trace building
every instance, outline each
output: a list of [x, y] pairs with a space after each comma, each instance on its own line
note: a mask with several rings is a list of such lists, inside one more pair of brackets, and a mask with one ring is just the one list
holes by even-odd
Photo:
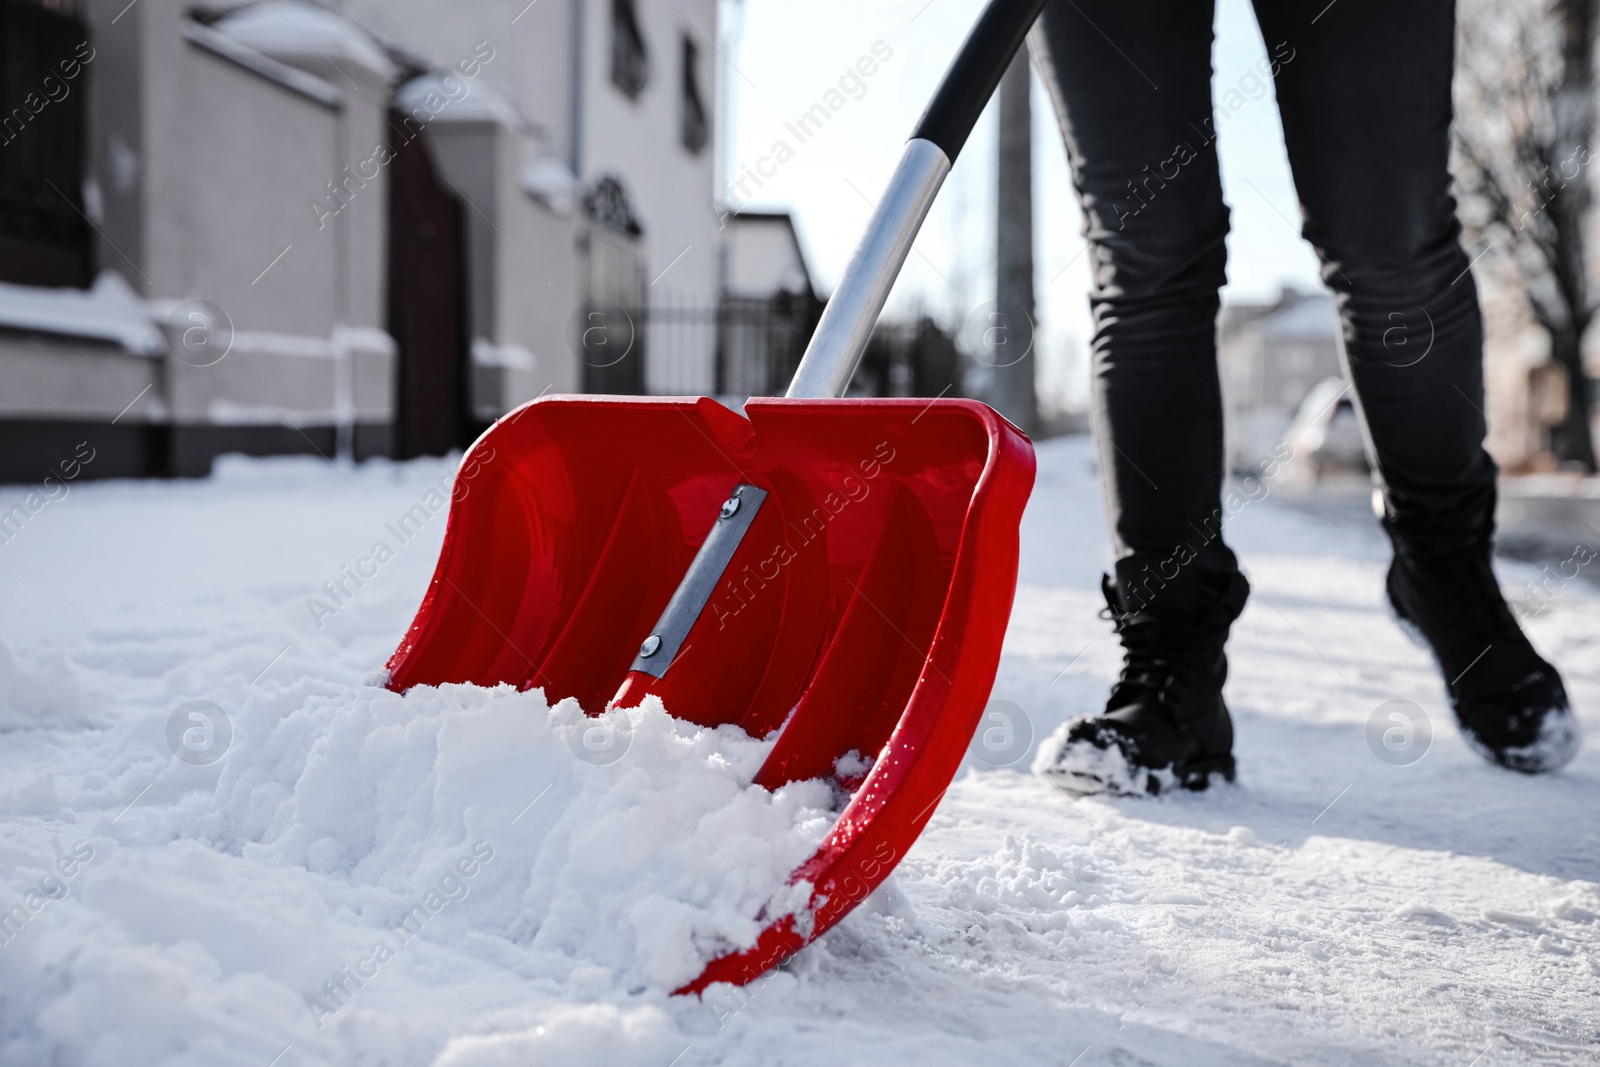
[[1283, 440], [1303, 403], [1320, 381], [1341, 376], [1338, 348], [1338, 320], [1331, 296], [1325, 292], [1306, 293], [1287, 287], [1270, 303], [1225, 305], [1218, 319], [1218, 360], [1225, 414], [1227, 461], [1232, 470], [1249, 470], [1273, 454], [1274, 445]]
[[[1269, 455], [1277, 442], [1290, 438], [1290, 425], [1298, 417], [1309, 424], [1295, 431], [1301, 441], [1310, 425], [1325, 421], [1333, 467], [1352, 467], [1345, 459], [1359, 450], [1359, 432], [1350, 391], [1344, 390], [1335, 408], [1324, 412], [1316, 402], [1303, 409], [1319, 383], [1342, 378], [1337, 345], [1338, 318], [1326, 293], [1306, 294], [1287, 287], [1275, 302], [1225, 305], [1219, 319], [1219, 363], [1227, 421], [1227, 454], [1230, 468], [1245, 471]], [[1504, 473], [1554, 472], [1558, 464], [1550, 449], [1552, 431], [1564, 421], [1568, 403], [1565, 372], [1551, 359], [1549, 337], [1532, 318], [1524, 292], [1493, 271], [1480, 280], [1479, 293], [1484, 318], [1485, 410], [1489, 428], [1483, 443]], [[1402, 364], [1412, 357], [1407, 346], [1428, 341], [1411, 335], [1408, 324], [1397, 320], [1392, 356]], [[1591, 331], [1587, 341], [1590, 363], [1600, 362], [1600, 336]]]
[[783, 393], [797, 366], [823, 309], [792, 217], [786, 212], [744, 211], [726, 216], [720, 249], [719, 276], [720, 295], [716, 323], [717, 394], [732, 397]]
[[[1566, 369], [1552, 358], [1551, 336], [1536, 322], [1523, 289], [1506, 280], [1506, 272], [1478, 267], [1478, 283], [1484, 323], [1485, 373], [1485, 415], [1490, 429], [1483, 443], [1504, 474], [1542, 474], [1538, 484], [1549, 486], [1548, 476], [1560, 467], [1551, 439], [1568, 415], [1569, 394]], [[1600, 346], [1600, 333], [1591, 328], [1584, 339], [1591, 403], [1591, 428], [1596, 440], [1600, 440]]]
[[716, 0], [547, 0], [522, 6], [491, 0], [333, 0], [330, 6], [404, 51], [431, 72], [432, 85], [413, 83], [401, 91], [405, 106], [433, 91], [435, 100], [450, 98], [440, 83], [486, 43], [495, 56], [465, 88], [467, 107], [444, 106], [430, 127], [432, 161], [462, 206], [473, 332], [486, 393], [475, 401], [479, 416], [508, 409], [542, 391], [710, 392], [714, 378], [712, 337], [657, 339], [673, 346], [671, 361], [649, 359], [651, 331], [645, 320], [652, 304], [715, 306], [720, 218], [712, 203], [718, 87]]
[[[42, 5], [6, 2], [6, 143], [0, 153], [8, 212], [0, 221], [5, 237], [32, 245], [8, 260], [0, 359], [0, 475], [10, 480], [39, 477], [84, 439], [96, 452], [86, 476], [203, 470], [217, 450], [384, 450], [391, 405], [392, 342], [383, 332], [382, 191], [371, 190], [320, 232], [305, 203], [339, 173], [345, 144], [375, 137], [383, 124], [391, 61], [377, 48], [338, 56], [349, 79], [340, 85], [257, 51], [189, 16], [175, 0], [161, 0], [127, 9], [112, 3]], [[77, 229], [41, 223], [76, 216]], [[90, 324], [120, 323], [114, 334]], [[76, 262], [72, 278], [59, 264]]]
[[550, 0], [515, 11], [486, 0], [349, 0], [321, 5], [291, 0], [201, 8], [176, 0], [2, 0], [5, 110], [0, 116], [0, 407], [0, 480], [36, 480], [89, 439], [96, 455], [85, 476], [204, 473], [220, 451], [404, 456], [459, 448], [492, 418], [544, 391], [712, 391], [717, 382], [716, 331], [674, 336], [671, 382], [651, 370], [651, 304], [716, 307], [723, 220], [713, 206], [716, 0]]

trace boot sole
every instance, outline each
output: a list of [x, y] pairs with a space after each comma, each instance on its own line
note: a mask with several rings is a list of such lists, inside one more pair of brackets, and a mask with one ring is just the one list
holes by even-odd
[[1220, 775], [1227, 784], [1236, 780], [1236, 759], [1231, 755], [1191, 760], [1180, 769], [1168, 767], [1154, 769], [1130, 766], [1127, 784], [1077, 770], [1053, 769], [1041, 773], [1056, 787], [1076, 796], [1105, 795], [1125, 797], [1158, 796], [1165, 790], [1180, 788], [1193, 792], [1201, 792], [1209, 787], [1212, 775]]
[[1211, 775], [1220, 774], [1225, 782], [1232, 783], [1236, 780], [1236, 759], [1230, 754], [1224, 756], [1201, 759], [1191, 761], [1180, 771], [1174, 771], [1182, 787], [1191, 791], [1202, 791], [1209, 787]]

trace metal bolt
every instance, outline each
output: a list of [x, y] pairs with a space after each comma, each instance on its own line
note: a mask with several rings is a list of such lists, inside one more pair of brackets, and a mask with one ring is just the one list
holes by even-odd
[[654, 655], [660, 648], [662, 643], [661, 638], [657, 635], [652, 634], [641, 644], [640, 653], [641, 658], [648, 658]]
[[739, 510], [742, 501], [740, 496], [737, 492], [725, 501], [721, 508], [720, 517], [725, 520], [731, 518]]

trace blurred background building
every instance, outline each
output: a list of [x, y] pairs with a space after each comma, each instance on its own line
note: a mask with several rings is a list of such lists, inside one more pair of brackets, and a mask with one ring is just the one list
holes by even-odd
[[1218, 361], [1224, 399], [1227, 455], [1230, 468], [1246, 471], [1271, 455], [1276, 443], [1284, 440], [1299, 409], [1320, 381], [1341, 376], [1337, 340], [1338, 321], [1331, 296], [1327, 292], [1306, 293], [1287, 286], [1273, 302], [1228, 304], [1223, 307], [1218, 324]]
[[[737, 402], [784, 389], [822, 309], [838, 250], [814, 262], [785, 200], [754, 208], [730, 191], [736, 151], [764, 150], [799, 104], [783, 104], [732, 149], [728, 101], [749, 79], [733, 70], [726, 22], [749, 5], [731, 0], [270, 0], [205, 5], [188, 0], [0, 0], [0, 481], [31, 480], [89, 439], [97, 456], [84, 475], [203, 474], [219, 452], [413, 456], [459, 449], [496, 417], [543, 392], [704, 393]], [[1597, 350], [1588, 130], [1593, 111], [1594, 0], [1463, 4], [1456, 160], [1464, 226], [1486, 312], [1489, 446], [1508, 473], [1591, 469]], [[896, 304], [871, 343], [851, 391], [870, 395], [979, 395], [1041, 432], [1087, 427], [1082, 346], [1059, 325], [1083, 297], [1059, 278], [1088, 268], [1055, 214], [1070, 196], [1058, 147], [1032, 148], [1049, 108], [1028, 109], [1027, 69], [1019, 63], [992, 148], [969, 149], [951, 180], [955, 214], [925, 227], [926, 241], [952, 243], [946, 259], [918, 251], [907, 271], [938, 276]], [[1354, 409], [1341, 384], [1331, 298], [1289, 286], [1275, 299], [1231, 299], [1218, 322], [1230, 465], [1248, 470], [1286, 439], [1321, 441], [1317, 470], [1361, 469]], [[866, 55], [879, 33], [894, 42], [871, 103], [830, 121], [830, 136], [848, 138], [852, 122], [880, 134], [893, 107], [920, 108], [926, 86], [887, 78], [936, 79], [939, 62], [904, 43], [933, 28], [911, 10], [864, 29], [847, 47]], [[1016, 366], [974, 339], [994, 334], [989, 304], [1006, 308], [1031, 352]], [[978, 241], [964, 227], [977, 168], [1004, 185]], [[1241, 241], [1254, 210], [1278, 228], [1286, 215], [1231, 188]], [[766, 189], [829, 167], [828, 148], [812, 148]], [[1038, 200], [1039, 221], [1000, 233], [1013, 205]], [[822, 68], [793, 98], [815, 101], [834, 71]], [[957, 40], [968, 13], [946, 14]], [[867, 198], [864, 179], [839, 204]], [[812, 231], [835, 223], [812, 210]]]
[[175, 0], [4, 1], [0, 3], [4, 99], [13, 103], [0, 140], [0, 478], [30, 478], [92, 436], [95, 476], [204, 472], [219, 451], [409, 456], [460, 447], [496, 416], [545, 391], [696, 392], [769, 391], [798, 351], [820, 308], [796, 242], [775, 253], [760, 234], [792, 227], [786, 217], [729, 218], [712, 203], [715, 0], [662, 4], [615, 0], [530, 4], [509, 21], [504, 4], [266, 2], [210, 9]]

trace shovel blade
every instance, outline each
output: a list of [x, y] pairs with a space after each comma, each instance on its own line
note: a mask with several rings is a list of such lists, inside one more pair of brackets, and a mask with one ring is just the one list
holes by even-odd
[[[590, 714], [657, 694], [671, 714], [705, 725], [738, 724], [757, 737], [781, 731], [755, 782], [767, 787], [833, 774], [855, 791], [831, 834], [789, 880], [812, 885], [810, 903], [798, 913], [773, 918], [754, 945], [719, 957], [679, 992], [697, 992], [713, 982], [748, 982], [826, 930], [871, 892], [910, 848], [955, 774], [992, 687], [1015, 589], [1018, 527], [1035, 472], [1032, 446], [1023, 434], [983, 404], [964, 400], [750, 400], [743, 418], [709, 399], [552, 397], [532, 402], [494, 425], [464, 457], [437, 570], [411, 628], [389, 663], [391, 689], [455, 681], [542, 688], [550, 701], [574, 696]], [[730, 554], [716, 551], [721, 571], [693, 622], [656, 661], [640, 654], [732, 494], [760, 503]]]

